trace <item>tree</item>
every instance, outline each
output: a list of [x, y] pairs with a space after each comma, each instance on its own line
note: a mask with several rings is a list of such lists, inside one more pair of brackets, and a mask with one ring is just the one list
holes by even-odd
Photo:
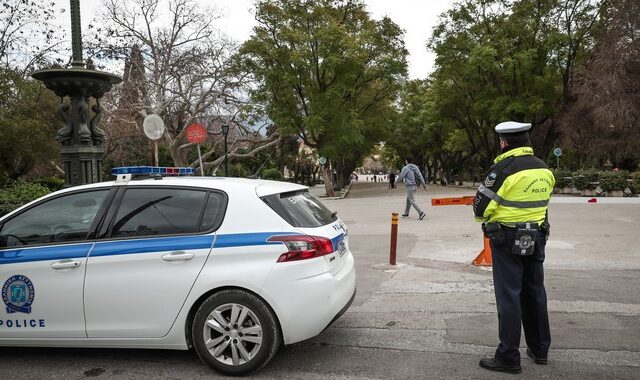
[[583, 60], [593, 40], [592, 35], [600, 11], [599, 2], [587, 0], [537, 0], [503, 1], [498, 0], [478, 1], [464, 0], [442, 16], [440, 24], [435, 28], [429, 47], [437, 53], [436, 70], [431, 78], [438, 122], [450, 124], [462, 133], [457, 138], [466, 137], [464, 144], [468, 144], [471, 153], [477, 157], [481, 166], [488, 166], [499, 150], [493, 127], [503, 120], [530, 121], [534, 124], [533, 144], [543, 157], [549, 153], [558, 137], [558, 117], [570, 100], [569, 95], [575, 79], [575, 69]]
[[431, 80], [413, 80], [407, 82], [404, 87], [400, 99], [400, 106], [401, 112], [391, 136], [387, 141], [389, 147], [395, 151], [396, 166], [401, 168], [407, 155], [412, 156], [417, 166], [425, 170], [429, 178], [435, 180], [440, 173], [451, 182], [453, 176], [462, 174], [462, 168], [466, 168], [465, 174], [472, 172], [467, 164], [473, 156], [467, 136], [462, 130], [455, 128], [454, 124], [440, 117], [436, 104], [436, 99]]
[[37, 66], [42, 67], [50, 66], [59, 50], [63, 34], [52, 27], [49, 22], [56, 16], [57, 11], [53, 7], [53, 3], [43, 7], [41, 2], [26, 0], [6, 0], [0, 6], [0, 186], [5, 185], [7, 181], [22, 179], [39, 172], [50, 175], [52, 168], [59, 168], [55, 162], [59, 154], [58, 145], [54, 138], [58, 123], [55, 119], [56, 98], [40, 83], [27, 77]]
[[[127, 111], [119, 122], [136, 125], [140, 135], [142, 134], [142, 121], [147, 114], [158, 114], [164, 119], [167, 129], [164, 138], [176, 166], [198, 166], [198, 161], [189, 158], [194, 146], [186, 140], [185, 127], [194, 122], [214, 122], [222, 115], [230, 115], [228, 122], [233, 122], [242, 130], [247, 124], [242, 120], [237, 120], [241, 116], [240, 109], [246, 101], [243, 97], [246, 74], [238, 71], [234, 61], [235, 45], [213, 26], [218, 15], [214, 10], [192, 0], [105, 0], [104, 10], [94, 34], [94, 39], [91, 49], [94, 55], [100, 58], [124, 60], [135, 55], [133, 51], [138, 50], [142, 63], [145, 81], [138, 81], [133, 85], [145, 87], [127, 107], [137, 110], [136, 116]], [[246, 129], [241, 138], [246, 144], [237, 144], [238, 147], [250, 145], [262, 150], [264, 145], [275, 144], [278, 134], [266, 140]], [[251, 157], [260, 150], [239, 153], [234, 151], [228, 155], [232, 158]], [[215, 142], [212, 149], [205, 152], [202, 157], [208, 159], [218, 152], [214, 149], [219, 145]], [[218, 165], [222, 158], [204, 163], [206, 171]]]
[[[329, 158], [342, 179], [350, 174], [365, 154], [386, 135], [394, 109], [393, 104], [406, 72], [406, 52], [402, 38], [402, 30], [387, 17], [378, 21], [370, 19], [362, 0], [264, 0], [256, 2], [256, 26], [251, 37], [241, 48], [242, 62], [257, 80], [257, 86], [253, 94], [256, 99], [267, 104], [267, 114], [285, 134], [295, 134], [309, 147], [316, 149], [319, 154]], [[334, 195], [328, 165], [324, 165], [323, 173], [327, 195]]]
[[107, 93], [102, 101], [107, 104], [107, 109], [112, 110], [106, 115], [105, 142], [105, 169], [113, 166], [146, 165], [151, 161], [148, 147], [150, 143], [139, 127], [143, 121], [140, 106], [148, 103], [148, 94], [144, 61], [140, 48], [134, 45], [130, 50], [129, 56], [125, 60], [123, 77], [123, 82]]
[[[0, 63], [2, 67], [20, 70], [22, 76], [33, 69], [35, 65], [46, 65], [60, 49], [60, 42], [64, 36], [63, 32], [51, 25], [50, 21], [55, 18], [57, 12], [54, 8], [55, 3], [51, 2], [44, 6], [41, 1], [25, 0], [5, 0], [0, 7]], [[58, 59], [58, 64], [63, 62]]]
[[57, 131], [55, 116], [58, 101], [53, 93], [49, 92], [40, 82], [23, 78], [21, 71], [2, 68], [0, 72], [0, 186], [5, 185], [7, 181], [17, 180], [27, 175], [38, 167], [53, 168], [52, 163], [54, 158], [59, 156], [59, 147], [53, 137]]
[[576, 150], [581, 161], [585, 163], [597, 164], [610, 160], [618, 167], [633, 170], [640, 160], [640, 141], [638, 137], [640, 130], [640, 41], [637, 34], [640, 29], [640, 3], [632, 0], [614, 0], [609, 2], [603, 13], [603, 18], [596, 35], [596, 43], [584, 66], [576, 70], [576, 83], [571, 93], [572, 102], [560, 122], [565, 144]]

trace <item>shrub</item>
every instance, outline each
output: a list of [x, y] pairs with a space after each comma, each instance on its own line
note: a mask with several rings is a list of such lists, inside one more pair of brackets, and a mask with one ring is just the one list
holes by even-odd
[[624, 171], [614, 172], [616, 171], [609, 171], [601, 173], [600, 180], [600, 187], [605, 191], [620, 191], [625, 189], [627, 184], [626, 180], [628, 175], [628, 173]]
[[37, 182], [37, 183], [48, 188], [51, 191], [56, 191], [62, 189], [64, 186], [64, 179], [59, 178], [55, 177], [46, 177], [41, 179]]
[[282, 180], [282, 175], [278, 169], [276, 168], [268, 168], [270, 169], [265, 169], [262, 173], [262, 178], [270, 180]]
[[50, 191], [48, 188], [37, 183], [25, 183], [17, 182], [8, 187], [0, 190], [0, 216], [4, 215], [25, 204], [40, 197], [49, 193]]
[[572, 175], [571, 171], [567, 170], [559, 169], [561, 170], [554, 170], [554, 176], [556, 181], [555, 186], [557, 188], [561, 188], [568, 187], [572, 185]]
[[577, 190], [592, 190], [596, 188], [596, 185], [592, 183], [599, 182], [600, 172], [595, 169], [588, 169], [584, 170], [578, 170], [573, 176], [573, 183]]
[[253, 173], [241, 163], [234, 163], [236, 164], [231, 164], [229, 168], [230, 176], [233, 177], [237, 177], [246, 178], [252, 175]]

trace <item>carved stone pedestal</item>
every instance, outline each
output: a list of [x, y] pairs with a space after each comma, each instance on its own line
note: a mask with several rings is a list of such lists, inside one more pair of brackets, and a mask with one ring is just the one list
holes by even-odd
[[65, 174], [65, 186], [74, 186], [82, 184], [94, 183], [103, 181], [102, 176], [102, 161], [104, 153], [104, 146], [63, 146], [61, 150], [61, 154], [63, 158]]

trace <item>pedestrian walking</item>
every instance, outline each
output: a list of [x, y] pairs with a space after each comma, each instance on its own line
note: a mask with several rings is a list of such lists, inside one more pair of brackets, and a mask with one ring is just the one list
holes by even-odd
[[377, 177], [374, 173], [373, 177], [373, 181], [377, 183]]
[[391, 172], [389, 175], [389, 188], [391, 189], [395, 189], [395, 184], [396, 176], [394, 172]]
[[418, 219], [423, 220], [426, 214], [419, 207], [415, 199], [415, 193], [418, 187], [421, 186], [426, 190], [426, 183], [418, 167], [413, 162], [412, 157], [408, 156], [405, 159], [405, 164], [395, 182], [404, 181], [406, 187], [407, 195], [405, 210], [401, 217], [408, 218], [411, 206], [415, 208], [418, 213]]
[[484, 182], [479, 186], [473, 208], [476, 220], [482, 222], [483, 233], [490, 239], [493, 265], [493, 278], [498, 316], [500, 342], [493, 356], [482, 359], [478, 365], [489, 370], [513, 373], [521, 373], [521, 361], [519, 347], [521, 336], [521, 323], [524, 330], [528, 356], [537, 364], [546, 364], [551, 340], [547, 307], [547, 300], [543, 280], [543, 264], [545, 257], [545, 245], [550, 232], [547, 209], [556, 179], [545, 163], [534, 155], [529, 136], [530, 123], [505, 122], [497, 125], [494, 130], [499, 134], [502, 154], [497, 157]]

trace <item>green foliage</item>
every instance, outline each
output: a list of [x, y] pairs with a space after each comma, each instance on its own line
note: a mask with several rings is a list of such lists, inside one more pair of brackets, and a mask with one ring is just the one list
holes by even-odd
[[25, 183], [17, 182], [6, 188], [0, 190], [0, 215], [3, 215], [29, 202], [47, 194], [50, 192], [49, 188], [37, 183]]
[[595, 169], [585, 169], [579, 170], [573, 175], [573, 183], [577, 190], [593, 190], [598, 186], [594, 183], [599, 181], [600, 176], [600, 172]]
[[635, 172], [631, 174], [632, 184], [632, 191], [637, 194], [640, 193], [640, 172]]
[[268, 168], [270, 169], [265, 169], [262, 173], [262, 177], [263, 179], [272, 180], [282, 180], [282, 175], [280, 171], [276, 168]]
[[553, 171], [554, 173], [555, 181], [556, 179], [555, 186], [557, 188], [561, 188], [568, 187], [572, 185], [572, 172], [568, 170], [563, 169], [557, 170], [557, 169]]
[[600, 173], [600, 181], [599, 179], [600, 187], [605, 191], [620, 191], [626, 189], [627, 182], [628, 172], [624, 171], [609, 171]]
[[[447, 149], [462, 150], [460, 161], [443, 156], [432, 160], [447, 163], [439, 164], [443, 170], [452, 165], [458, 168], [469, 166], [468, 161], [477, 162], [486, 169], [500, 151], [493, 128], [500, 122], [508, 120], [532, 122], [535, 126], [532, 138], [534, 147], [543, 158], [551, 148], [557, 135], [551, 118], [563, 109], [576, 66], [583, 59], [586, 49], [591, 45], [594, 22], [598, 15], [596, 2], [572, 0], [562, 2], [555, 0], [485, 1], [461, 0], [442, 16], [428, 45], [436, 54], [436, 69], [430, 78], [431, 122], [439, 128], [446, 139], [453, 139]], [[446, 129], [459, 131], [454, 136]]]
[[64, 186], [64, 179], [56, 177], [46, 177], [38, 180], [37, 183], [43, 186], [48, 188], [51, 191], [56, 191], [62, 189]]
[[252, 95], [257, 100], [266, 103], [268, 116], [280, 129], [284, 135], [294, 134], [302, 139], [306, 145], [317, 149], [319, 155], [328, 157], [341, 172], [350, 172], [376, 143], [385, 140], [396, 112], [394, 102], [407, 71], [406, 52], [400, 27], [386, 17], [379, 20], [371, 19], [362, 1], [334, 0], [307, 1], [303, 0], [261, 0], [256, 2], [256, 26], [250, 39], [243, 44], [240, 51], [243, 64], [260, 82]]
[[241, 163], [234, 163], [230, 165], [229, 166], [230, 177], [234, 177], [247, 178], [253, 174], [246, 166]]
[[52, 92], [48, 90], [38, 81], [23, 78], [19, 72], [6, 69], [0, 69], [0, 187], [7, 182], [16, 180], [30, 173], [38, 166], [52, 167], [49, 162], [58, 156], [59, 146], [55, 139], [58, 123], [55, 119], [55, 113], [58, 100]]

